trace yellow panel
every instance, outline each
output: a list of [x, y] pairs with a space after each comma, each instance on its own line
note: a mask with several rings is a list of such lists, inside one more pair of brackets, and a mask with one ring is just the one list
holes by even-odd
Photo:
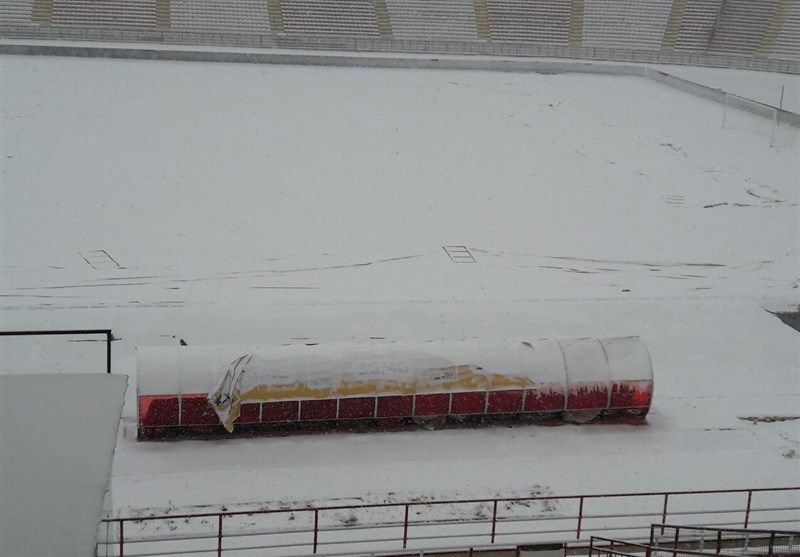
[[318, 399], [363, 396], [376, 396], [386, 394], [400, 394], [411, 395], [423, 393], [485, 390], [503, 388], [528, 388], [534, 385], [533, 381], [525, 377], [503, 375], [494, 373], [486, 374], [474, 373], [469, 366], [462, 365], [428, 370], [425, 374], [403, 381], [383, 380], [379, 382], [375, 381], [352, 381], [342, 380], [338, 387], [330, 389], [322, 389], [311, 387], [302, 381], [279, 385], [259, 385], [242, 394], [242, 402], [296, 399]]
[[757, 50], [757, 54], [765, 55], [771, 52], [774, 43], [791, 12], [793, 0], [781, 0], [778, 8]]
[[668, 20], [662, 40], [661, 51], [669, 51], [674, 49], [680, 30], [684, 14], [686, 10], [686, 0], [673, 0]]

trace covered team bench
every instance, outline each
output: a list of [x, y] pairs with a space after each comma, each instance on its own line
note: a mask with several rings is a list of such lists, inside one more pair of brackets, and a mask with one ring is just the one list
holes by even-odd
[[156, 438], [182, 431], [233, 430], [238, 425], [369, 420], [425, 419], [484, 415], [561, 414], [573, 421], [588, 421], [603, 413], [628, 413], [644, 417], [649, 410], [653, 391], [653, 370], [648, 350], [639, 337], [528, 341], [520, 340], [473, 340], [360, 344], [352, 343], [263, 347], [155, 347], [138, 349], [138, 376], [139, 438]]

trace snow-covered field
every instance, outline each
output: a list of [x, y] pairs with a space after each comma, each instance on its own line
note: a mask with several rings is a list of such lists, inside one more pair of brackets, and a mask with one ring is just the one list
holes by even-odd
[[[800, 420], [765, 423], [740, 418], [800, 415], [800, 336], [762, 309], [787, 309], [800, 302], [800, 146], [797, 129], [781, 127], [770, 149], [768, 123], [737, 111], [721, 129], [723, 107], [643, 79], [606, 76], [318, 68], [3, 56], [0, 60], [2, 197], [0, 232], [2, 329], [113, 327], [115, 372], [132, 375], [112, 479], [116, 515], [157, 509], [350, 499], [378, 502], [388, 497], [487, 497], [542, 492], [555, 494], [797, 485]], [[169, 443], [135, 442], [135, 347], [144, 345], [273, 344], [299, 342], [562, 337], [640, 335], [651, 349], [657, 382], [653, 410], [645, 427], [618, 425], [501, 428]], [[3, 339], [3, 371], [104, 369], [99, 343], [47, 348]], [[476, 262], [454, 264], [442, 247], [467, 246]], [[50, 357], [70, 349], [67, 360]]]

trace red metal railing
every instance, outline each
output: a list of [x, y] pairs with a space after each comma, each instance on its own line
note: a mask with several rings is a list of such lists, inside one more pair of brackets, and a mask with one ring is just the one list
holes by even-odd
[[670, 519], [688, 525], [742, 527], [751, 524], [800, 526], [800, 491], [799, 487], [655, 492], [435, 501], [270, 509], [106, 519], [102, 522], [112, 534], [98, 544], [99, 555], [115, 555], [132, 557], [187, 554], [206, 555], [252, 555], [255, 549], [261, 550], [260, 555], [317, 555], [323, 549], [326, 555], [345, 555], [407, 549], [419, 550], [445, 546], [464, 547], [499, 543], [536, 543], [587, 539], [591, 536], [612, 532], [621, 533], [633, 540], [647, 540], [651, 523]]

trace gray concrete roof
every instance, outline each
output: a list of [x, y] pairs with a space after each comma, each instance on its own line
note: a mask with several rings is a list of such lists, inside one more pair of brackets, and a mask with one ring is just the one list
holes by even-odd
[[0, 375], [0, 554], [6, 557], [85, 556], [93, 554], [104, 497], [109, 482], [112, 460], [127, 380], [127, 376], [98, 374], [50, 374], [46, 375]]

